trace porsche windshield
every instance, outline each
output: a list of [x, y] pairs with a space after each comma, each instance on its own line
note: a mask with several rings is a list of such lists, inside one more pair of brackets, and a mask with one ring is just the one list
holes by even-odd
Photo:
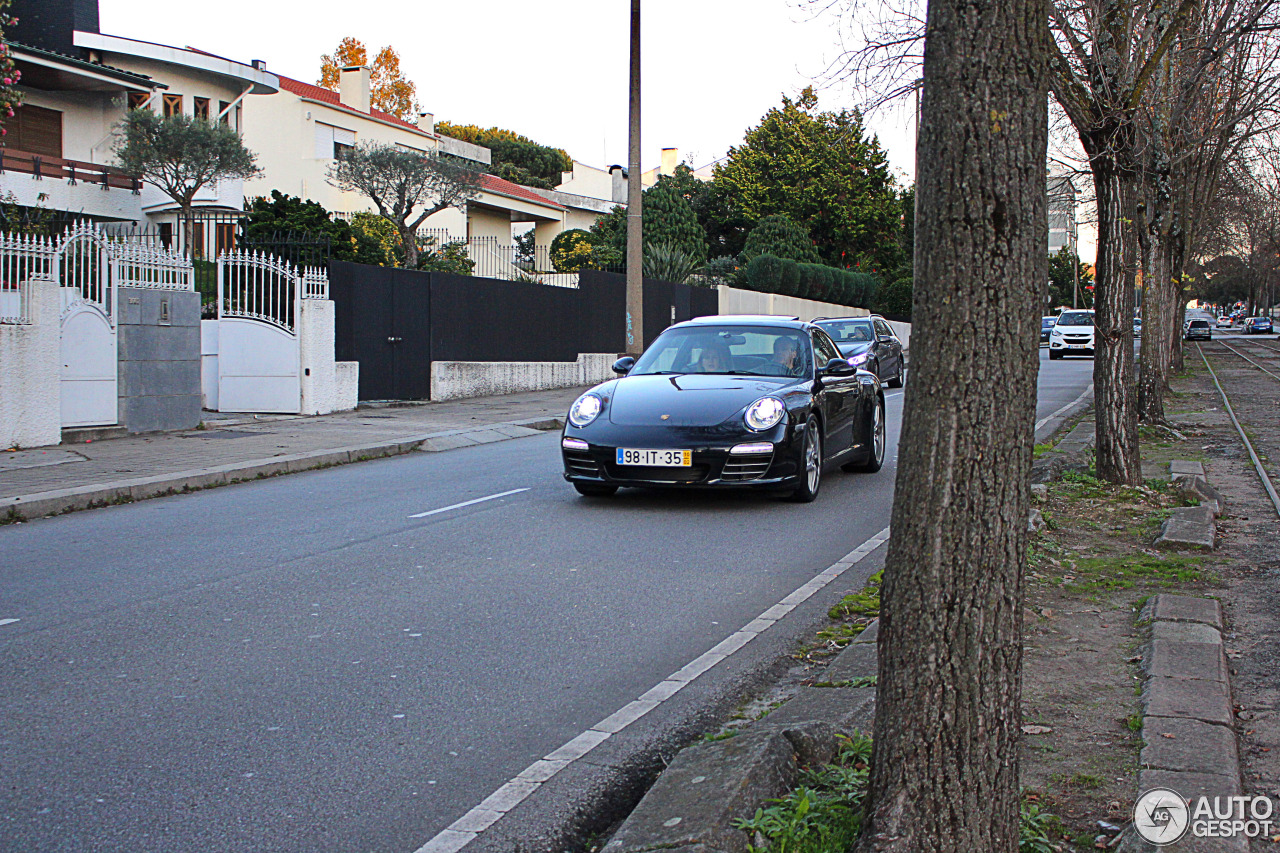
[[798, 377], [811, 375], [811, 354], [807, 334], [798, 329], [751, 326], [697, 326], [667, 330], [641, 356], [628, 375], [681, 374], [707, 374]]

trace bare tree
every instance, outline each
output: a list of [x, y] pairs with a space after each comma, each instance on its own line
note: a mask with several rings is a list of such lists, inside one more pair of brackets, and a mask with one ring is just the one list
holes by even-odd
[[1036, 393], [1039, 303], [1047, 276], [1045, 166], [1047, 135], [1047, 16], [1043, 0], [931, 0], [928, 8], [918, 157], [913, 344], [914, 383], [907, 396], [884, 585], [875, 738], [868, 817], [858, 852], [966, 850], [1013, 853], [1019, 846], [1018, 742], [1020, 717], [1022, 590]]
[[373, 202], [379, 214], [395, 226], [402, 242], [405, 267], [415, 268], [418, 263], [419, 250], [416, 238], [417, 229], [431, 215], [451, 207], [460, 207], [479, 195], [482, 174], [458, 159], [442, 153], [423, 154], [391, 145], [367, 142], [343, 153], [329, 170], [328, 181], [340, 189], [359, 192]]
[[1139, 418], [1148, 423], [1165, 423], [1163, 403], [1170, 369], [1181, 355], [1180, 321], [1184, 287], [1183, 276], [1188, 248], [1194, 248], [1199, 208], [1212, 202], [1223, 166], [1235, 150], [1269, 124], [1268, 113], [1277, 93], [1275, 41], [1268, 33], [1269, 3], [1238, 4], [1229, 0], [1201, 4], [1179, 33], [1167, 57], [1154, 72], [1152, 87], [1138, 114], [1139, 158], [1138, 179], [1138, 232], [1142, 248], [1145, 300], [1138, 394]]

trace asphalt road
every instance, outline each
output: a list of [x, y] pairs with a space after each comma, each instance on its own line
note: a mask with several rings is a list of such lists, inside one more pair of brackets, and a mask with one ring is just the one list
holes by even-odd
[[[749, 622], [888, 524], [902, 397], [888, 392], [889, 460], [879, 475], [828, 474], [817, 503], [798, 506], [759, 496], [622, 492], [610, 500], [582, 500], [560, 478], [557, 434], [435, 454], [417, 454], [0, 528], [0, 849], [19, 851], [414, 851], [520, 771], [632, 700]], [[680, 702], [637, 723], [579, 782], [595, 785], [690, 719], [734, 695], [743, 679], [775, 662], [843, 590], [858, 586], [876, 563], [868, 559], [680, 695]], [[1091, 359], [1048, 362], [1041, 350], [1041, 420], [1078, 398], [1091, 379]]]

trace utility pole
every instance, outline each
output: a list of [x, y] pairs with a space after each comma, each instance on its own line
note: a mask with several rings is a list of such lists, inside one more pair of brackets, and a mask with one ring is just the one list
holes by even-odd
[[640, 166], [641, 148], [641, 83], [640, 30], [641, 23], [640, 0], [631, 0], [630, 36], [629, 113], [629, 151], [626, 250], [626, 352], [636, 356], [644, 349], [643, 322], [643, 294], [642, 195], [642, 182]]

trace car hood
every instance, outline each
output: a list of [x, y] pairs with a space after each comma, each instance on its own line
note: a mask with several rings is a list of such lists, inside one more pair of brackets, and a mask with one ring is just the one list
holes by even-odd
[[610, 422], [620, 425], [716, 426], [728, 419], [759, 398], [779, 391], [786, 383], [755, 376], [708, 375], [704, 374], [673, 374], [629, 376], [614, 382], [608, 414]]
[[871, 348], [873, 342], [848, 342], [844, 343], [837, 343], [837, 347], [842, 355], [847, 358], [862, 354]]

